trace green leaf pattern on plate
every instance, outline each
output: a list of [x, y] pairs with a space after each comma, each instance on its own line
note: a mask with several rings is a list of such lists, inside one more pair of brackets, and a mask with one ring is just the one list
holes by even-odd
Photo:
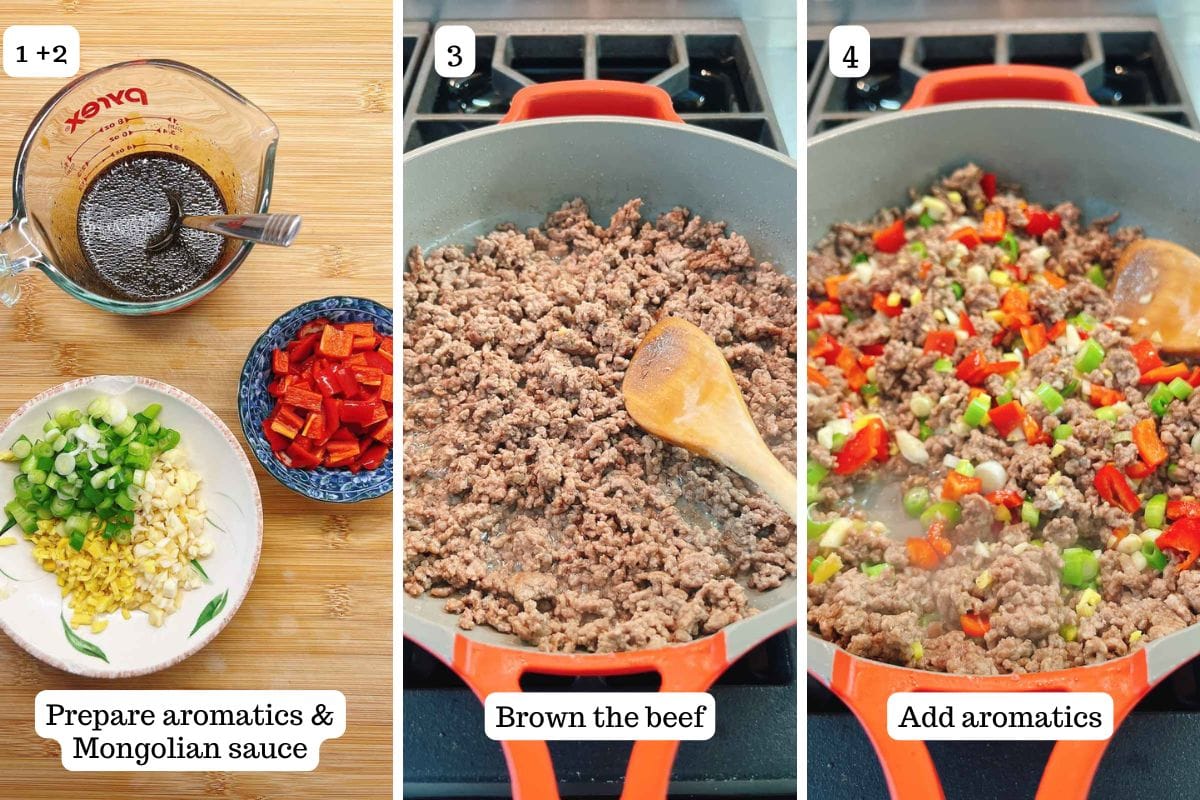
[[192, 630], [189, 634], [189, 638], [197, 632], [200, 628], [218, 615], [223, 609], [226, 603], [228, 594], [228, 589], [209, 602], [201, 612]]
[[96, 645], [81, 638], [71, 629], [64, 616], [60, 614], [60, 618], [65, 635], [69, 643], [78, 651], [83, 654], [101, 659], [106, 663], [109, 663], [105, 653]]
[[192, 567], [201, 577], [205, 583], [211, 583], [210, 579], [203, 567], [197, 559], [192, 559], [190, 563]]

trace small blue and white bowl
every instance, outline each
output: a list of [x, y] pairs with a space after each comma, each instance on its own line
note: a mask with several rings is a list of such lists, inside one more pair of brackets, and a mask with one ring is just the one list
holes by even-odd
[[377, 498], [393, 491], [394, 475], [393, 450], [389, 452], [383, 464], [375, 470], [363, 470], [356, 474], [344, 469], [289, 469], [275, 457], [262, 431], [262, 422], [269, 414], [276, 400], [266, 390], [272, 378], [271, 366], [273, 350], [287, 346], [305, 323], [322, 317], [336, 323], [371, 322], [381, 334], [393, 334], [393, 311], [373, 300], [353, 297], [331, 297], [303, 304], [283, 314], [260, 336], [247, 357], [240, 380], [238, 404], [242, 429], [251, 450], [264, 469], [286, 487], [309, 498], [330, 503], [351, 503]]

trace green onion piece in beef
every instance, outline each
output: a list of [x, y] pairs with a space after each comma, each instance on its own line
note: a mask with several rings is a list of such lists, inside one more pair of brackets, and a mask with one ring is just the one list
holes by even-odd
[[1083, 374], [1087, 374], [1100, 367], [1105, 355], [1103, 347], [1094, 339], [1088, 339], [1083, 344], [1076, 359], [1075, 364], [1076, 368]]
[[1085, 274], [1085, 275], [1093, 284], [1102, 289], [1107, 289], [1108, 283], [1100, 264], [1092, 264]]
[[1009, 264], [1015, 264], [1019, 256], [1019, 245], [1018, 241], [1012, 232], [1008, 230], [997, 244], [1005, 253]]
[[1170, 404], [1177, 398], [1165, 384], [1160, 383], [1156, 384], [1147, 398], [1147, 402], [1151, 409], [1157, 416], [1162, 417], [1166, 412]]
[[1144, 520], [1147, 528], [1160, 529], [1164, 526], [1167, 502], [1167, 495], [1161, 493], [1153, 496], [1147, 502], [1144, 511]]
[[1117, 414], [1116, 410], [1110, 407], [1103, 407], [1095, 410], [1094, 414], [1096, 418], [1109, 422], [1116, 422], [1117, 418]]
[[1144, 542], [1141, 548], [1141, 553], [1146, 560], [1148, 565], [1161, 572], [1168, 563], [1168, 558], [1157, 546], [1154, 542]]
[[956, 281], [951, 283], [951, 289], [957, 299], [962, 300], [965, 294], [965, 290], [961, 283]]
[[1068, 439], [1072, 436], [1074, 431], [1072, 426], [1068, 424], [1061, 424], [1055, 428], [1052, 435], [1054, 439], [1060, 441]]
[[1083, 588], [1099, 575], [1099, 561], [1095, 554], [1089, 549], [1077, 547], [1072, 547], [1062, 550], [1063, 565], [1061, 577], [1063, 583], [1076, 588]]
[[934, 432], [931, 426], [926, 422], [922, 421], [919, 426], [918, 436], [921, 441], [925, 441], [931, 437]]
[[873, 579], [877, 577], [886, 569], [890, 566], [886, 563], [872, 564], [864, 564], [862, 565], [862, 570], [869, 578]]
[[936, 360], [933, 365], [934, 372], [947, 373], [954, 371], [954, 363], [948, 358], [943, 357]]
[[980, 394], [970, 401], [963, 416], [963, 421], [968, 425], [972, 427], [978, 427], [986, 421], [991, 407], [991, 396], [984, 394]]
[[1074, 317], [1069, 318], [1069, 322], [1079, 329], [1090, 332], [1099, 324], [1097, 319], [1086, 312], [1082, 312]]
[[945, 522], [947, 526], [951, 527], [957, 524], [961, 517], [961, 509], [957, 503], [950, 501], [940, 501], [929, 506], [920, 516], [920, 521], [926, 528], [939, 519]]
[[869, 258], [866, 253], [860, 252], [854, 255], [850, 264], [855, 265], [867, 262]]
[[918, 220], [918, 224], [923, 228], [927, 229], [931, 227], [935, 224], [935, 221], [928, 211], [923, 211]]
[[903, 497], [903, 508], [908, 516], [917, 519], [928, 506], [931, 499], [929, 489], [923, 486], [917, 486], [908, 490]]
[[1177, 399], [1184, 400], [1188, 399], [1193, 391], [1193, 387], [1188, 382], [1182, 378], [1175, 378], [1166, 386], [1169, 390]]
[[925, 244], [920, 241], [912, 241], [909, 246], [910, 251], [916, 253], [919, 257], [923, 258], [928, 254], [928, 250]]
[[832, 525], [836, 518], [825, 520], [814, 520], [813, 513], [815, 509], [815, 503], [810, 503], [807, 509], [807, 539], [811, 540], [819, 537]]
[[1031, 501], [1024, 501], [1021, 508], [1021, 519], [1031, 528], [1036, 528], [1040, 521], [1040, 513]]
[[1048, 384], [1043, 382], [1035, 390], [1035, 394], [1049, 413], [1055, 413], [1063, 406], [1064, 399], [1058, 391]]

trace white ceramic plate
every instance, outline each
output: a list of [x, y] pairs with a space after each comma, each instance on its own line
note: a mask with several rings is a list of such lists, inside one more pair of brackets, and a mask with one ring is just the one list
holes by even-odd
[[[15, 527], [6, 534], [19, 540], [15, 546], [0, 547], [0, 627], [12, 640], [41, 660], [64, 671], [91, 677], [121, 678], [150, 673], [171, 666], [200, 650], [220, 632], [240, 606], [255, 573], [261, 549], [263, 530], [262, 503], [254, 474], [246, 455], [224, 423], [197, 399], [169, 385], [141, 377], [94, 376], [65, 383], [34, 397], [0, 426], [0, 449], [8, 449], [22, 433], [35, 439], [50, 414], [62, 407], [83, 409], [100, 394], [120, 397], [133, 414], [153, 402], [163, 406], [159, 419], [164, 426], [178, 430], [192, 470], [201, 476], [200, 491], [207, 508], [214, 553], [200, 561], [211, 582], [186, 593], [181, 609], [167, 616], [162, 628], [151, 627], [146, 614], [134, 611], [129, 621], [112, 613], [107, 629], [95, 635], [84, 625], [72, 632], [100, 650], [105, 658], [83, 652], [71, 643], [63, 629], [61, 617], [71, 615], [53, 574], [44, 571], [32, 557], [32, 546]], [[0, 464], [0, 507], [15, 497], [12, 483], [18, 469], [12, 464]], [[212, 616], [192, 633], [202, 616]]]

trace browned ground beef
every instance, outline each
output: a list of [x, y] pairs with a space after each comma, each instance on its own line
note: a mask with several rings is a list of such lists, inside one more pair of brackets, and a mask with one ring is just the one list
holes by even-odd
[[550, 651], [618, 651], [690, 641], [753, 613], [745, 587], [767, 591], [795, 573], [796, 527], [763, 495], [738, 475], [642, 432], [625, 412], [619, 388], [627, 365], [639, 341], [662, 315], [681, 317], [703, 328], [722, 347], [764, 438], [785, 464], [796, 463], [796, 289], [794, 280], [753, 259], [745, 239], [679, 208], [643, 224], [637, 200], [629, 201], [605, 227], [592, 221], [584, 201], [574, 200], [548, 216], [545, 227], [521, 232], [507, 225], [477, 240], [473, 253], [457, 246], [410, 254], [405, 285], [405, 588], [409, 594], [444, 597], [464, 629], [486, 624]]
[[[1195, 622], [1200, 611], [1200, 569], [1179, 570], [1176, 553], [1162, 572], [1116, 547], [1119, 528], [1143, 534], [1145, 500], [1161, 492], [1174, 499], [1200, 495], [1200, 456], [1190, 447], [1200, 419], [1200, 391], [1172, 403], [1160, 420], [1149, 408], [1126, 330], [1128, 322], [1114, 317], [1109, 295], [1084, 275], [1092, 264], [1100, 264], [1109, 280], [1121, 248], [1141, 234], [1132, 228], [1110, 232], [1111, 218], [1083, 224], [1077, 207], [1067, 202], [1052, 209], [1062, 216], [1062, 230], [1035, 237], [1024, 231], [1027, 210], [1016, 186], [1003, 186], [989, 205], [980, 187], [981, 168], [970, 164], [932, 188], [929, 193], [947, 202], [952, 213], [927, 229], [918, 224], [921, 208], [887, 209], [867, 224], [839, 223], [809, 254], [809, 302], [826, 300], [825, 278], [852, 272], [856, 254], [869, 255], [873, 272], [844, 281], [839, 292], [846, 315], [819, 315], [816, 335], [827, 331], [853, 347], [884, 344], [870, 379], [880, 392], [868, 401], [849, 389], [841, 369], [818, 358], [813, 364], [830, 383], [824, 388], [810, 382], [808, 400], [809, 461], [830, 467], [836, 456], [818, 440], [818, 431], [840, 415], [846, 402], [854, 415], [876, 413], [886, 422], [892, 452], [887, 462], [844, 477], [831, 474], [819, 484], [818, 520], [842, 513], [856, 520], [842, 546], [826, 547], [809, 540], [809, 559], [837, 554], [844, 566], [833, 578], [809, 585], [809, 629], [859, 655], [932, 670], [983, 674], [1057, 669], [1104, 661]], [[954, 329], [944, 310], [968, 315], [977, 335], [961, 335], [951, 361], [957, 366], [970, 351], [981, 350], [989, 362], [1023, 346], [1019, 335], [993, 344], [1002, 327], [994, 317], [1006, 288], [990, 279], [990, 270], [1006, 268], [1002, 248], [985, 243], [968, 252], [947, 239], [961, 217], [977, 227], [987, 205], [1004, 209], [1020, 246], [1017, 267], [1026, 272], [1032, 311], [1046, 327], [1085, 311], [1101, 323], [1090, 334], [1106, 350], [1102, 367], [1084, 376], [1074, 368], [1078, 343], [1063, 335], [1029, 360], [1012, 385], [1001, 375], [990, 376], [983, 388], [994, 398], [1011, 392], [1044, 432], [1069, 424], [1074, 431], [1060, 444], [1029, 444], [1020, 429], [1005, 439], [988, 423], [973, 429], [962, 424], [970, 387], [954, 375], [932, 370], [939, 355], [922, 353], [928, 331]], [[1017, 491], [1040, 512], [1036, 530], [1022, 522], [1018, 510], [1008, 522], [980, 493], [962, 499], [962, 520], [947, 533], [955, 548], [935, 569], [922, 569], [909, 562], [901, 522], [879, 523], [879, 508], [866, 512], [856, 502], [868, 480], [900, 481], [904, 489], [924, 485], [937, 500], [947, 471], [947, 453], [977, 464], [992, 459], [1006, 467], [1005, 489]], [[1144, 507], [1132, 516], [1102, 499], [1094, 485], [1097, 470], [1110, 462], [1123, 471], [1140, 457], [1127, 432], [1140, 419], [1155, 419], [1170, 460], [1145, 480], [1130, 480]], [[1098, 552], [1100, 571], [1093, 590], [1102, 598], [1092, 615], [1076, 610], [1084, 591], [1061, 581], [1064, 548], [1084, 547]], [[929, 463], [914, 465], [896, 452], [895, 431], [922, 432], [910, 402], [917, 391], [935, 404], [927, 419]], [[1088, 384], [1119, 389], [1127, 399], [1115, 422], [1099, 419], [1088, 399]], [[877, 252], [870, 235], [902, 215], [910, 244], [894, 254]], [[1069, 398], [1052, 414], [1031, 394], [1044, 381]], [[903, 313], [890, 318], [871, 307], [876, 292], [902, 296]], [[982, 638], [963, 634], [961, 614], [976, 614], [991, 626]], [[871, 578], [860, 566], [890, 565]], [[1060, 289], [1044, 278], [1046, 271], [1066, 280]], [[925, 244], [927, 255], [911, 249], [915, 241]]]

